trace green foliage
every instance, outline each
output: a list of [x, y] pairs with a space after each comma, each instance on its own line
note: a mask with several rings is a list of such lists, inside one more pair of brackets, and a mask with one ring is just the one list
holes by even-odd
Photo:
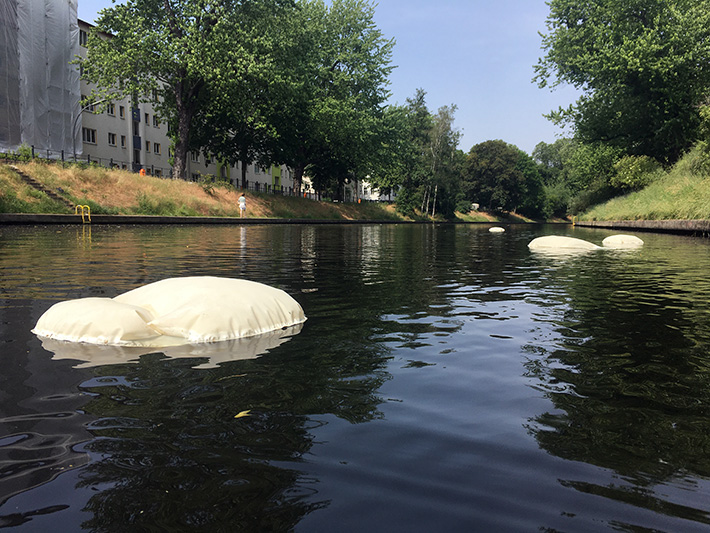
[[24, 142], [18, 149], [16, 153], [19, 160], [24, 161], [30, 161], [32, 157], [32, 148]]
[[567, 182], [573, 192], [592, 191], [609, 187], [611, 177], [615, 174], [614, 166], [621, 154], [621, 150], [601, 143], [593, 144], [579, 144], [569, 157], [568, 166]]
[[665, 173], [653, 173], [656, 177], [647, 187], [613, 199], [605, 203], [597, 205], [581, 214], [580, 218], [591, 220], [606, 220], [703, 219], [710, 219], [710, 173], [696, 169], [700, 150], [692, 150]]
[[619, 148], [627, 155], [645, 155], [663, 162], [675, 162], [696, 140], [700, 121], [697, 107], [707, 97], [710, 82], [710, 0], [595, 0], [584, 2], [573, 0], [551, 0], [547, 34], [543, 36], [542, 46], [546, 53], [536, 67], [536, 80], [542, 88], [548, 84], [570, 83], [582, 91], [583, 95], [575, 105], [551, 114], [553, 120], [570, 123], [574, 126], [577, 139], [585, 143], [603, 143]]
[[298, 189], [306, 166], [317, 181], [317, 190], [336, 189], [351, 175], [364, 176], [370, 171], [381, 131], [382, 108], [389, 94], [385, 89], [392, 69], [390, 65], [393, 41], [385, 39], [374, 23], [374, 4], [364, 0], [335, 0], [327, 4], [320, 0], [300, 0], [283, 25], [278, 29], [274, 83], [268, 88], [269, 104], [266, 109], [266, 118], [277, 134], [267, 145], [274, 159], [294, 169], [294, 187]]
[[499, 140], [491, 140], [474, 146], [469, 153], [465, 164], [463, 189], [466, 199], [484, 206], [490, 211], [513, 211], [520, 210], [529, 215], [535, 216], [541, 212], [543, 205], [541, 177], [532, 159], [516, 147]]
[[699, 107], [700, 122], [699, 139], [695, 147], [694, 165], [697, 170], [703, 172], [710, 172], [710, 105], [705, 104]]
[[[127, 96], [151, 101], [158, 112], [169, 124], [174, 136], [173, 141], [175, 164], [173, 168], [174, 177], [185, 178], [187, 151], [200, 148], [201, 139], [190, 140], [191, 132], [206, 129], [199, 127], [201, 123], [208, 123], [216, 114], [213, 106], [226, 103], [213, 97], [220, 94], [231, 95], [233, 87], [253, 75], [258, 66], [268, 60], [261, 45], [270, 33], [266, 29], [281, 0], [253, 0], [247, 3], [236, 0], [181, 0], [170, 2], [159, 0], [129, 0], [103, 10], [89, 38], [88, 57], [83, 63], [84, 78], [100, 88], [92, 94], [92, 99], [109, 99]], [[235, 99], [234, 105], [242, 104], [242, 99]]]
[[541, 211], [543, 218], [549, 219], [555, 217], [563, 218], [567, 216], [572, 195], [568, 185], [561, 180], [553, 183], [543, 185], [543, 203]]
[[610, 184], [614, 187], [624, 190], [638, 190], [650, 184], [662, 171], [662, 169], [658, 162], [647, 156], [625, 156], [614, 164], [614, 168], [615, 174], [611, 177]]

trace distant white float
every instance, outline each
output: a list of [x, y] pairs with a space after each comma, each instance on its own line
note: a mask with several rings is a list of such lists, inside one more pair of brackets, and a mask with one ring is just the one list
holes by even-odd
[[165, 347], [218, 342], [251, 337], [301, 324], [307, 320], [301, 306], [283, 290], [246, 280], [212, 277], [185, 277], [165, 279], [130, 291], [113, 298], [85, 298], [57, 303], [48, 309], [40, 318], [32, 331], [41, 338], [89, 344], [131, 347]]
[[601, 242], [604, 247], [612, 248], [631, 249], [640, 247], [644, 245], [644, 241], [636, 236], [630, 235], [619, 234], [607, 237]]
[[501, 233], [505, 232], [505, 229], [501, 227], [491, 227], [490, 229], [489, 227], [489, 232], [494, 233]]

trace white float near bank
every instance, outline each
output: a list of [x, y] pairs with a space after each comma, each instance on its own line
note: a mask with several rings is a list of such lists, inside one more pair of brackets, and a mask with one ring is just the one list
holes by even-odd
[[642, 239], [632, 235], [619, 234], [606, 237], [602, 242], [602, 246], [610, 248], [617, 248], [628, 249], [637, 248], [643, 246], [644, 242]]
[[494, 233], [501, 233], [505, 232], [505, 229], [501, 227], [491, 227], [490, 229], [489, 227], [489, 232]]
[[535, 238], [528, 245], [529, 249], [536, 251], [588, 251], [600, 249], [600, 247], [588, 241], [572, 237], [552, 235]]
[[301, 306], [283, 290], [246, 280], [204, 276], [165, 279], [133, 290], [113, 298], [85, 298], [57, 303], [43, 314], [32, 331], [40, 337], [64, 341], [117, 346], [162, 347], [217, 342], [254, 336], [304, 323], [306, 318]]

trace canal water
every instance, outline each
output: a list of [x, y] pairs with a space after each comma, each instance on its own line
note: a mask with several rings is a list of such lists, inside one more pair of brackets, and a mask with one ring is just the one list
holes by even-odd
[[[529, 240], [547, 234], [569, 235], [600, 243], [611, 231], [557, 226], [512, 226], [498, 235], [479, 225], [95, 226], [77, 227], [0, 227], [0, 525], [24, 531], [386, 531], [708, 531], [710, 522], [710, 241], [686, 237], [638, 233], [646, 245], [635, 251], [599, 250], [577, 255], [543, 255], [528, 251]], [[135, 351], [43, 342], [30, 332], [40, 315], [56, 301], [91, 296], [112, 296], [165, 277], [207, 275], [249, 279], [284, 289], [303, 306], [308, 319], [301, 329], [256, 339], [164, 351]]]

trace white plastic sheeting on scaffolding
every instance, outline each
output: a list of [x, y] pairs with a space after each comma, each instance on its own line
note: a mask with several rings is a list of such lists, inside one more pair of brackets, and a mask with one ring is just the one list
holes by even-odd
[[72, 151], [74, 144], [82, 146], [79, 138], [80, 128], [75, 123], [80, 110], [80, 87], [78, 66], [70, 64], [79, 54], [79, 31], [77, 17], [77, 0], [0, 0], [0, 151], [16, 150], [22, 143], [33, 147], [40, 152], [50, 150], [56, 158], [62, 149], [67, 153]]

